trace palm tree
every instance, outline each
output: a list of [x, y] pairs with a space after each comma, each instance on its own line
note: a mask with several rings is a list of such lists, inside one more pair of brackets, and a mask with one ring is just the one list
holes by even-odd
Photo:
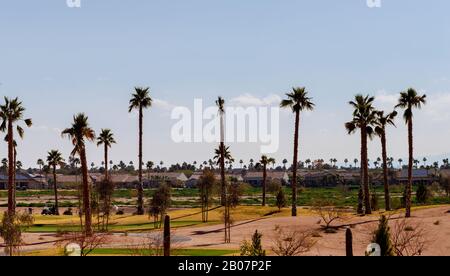
[[347, 166], [349, 162], [350, 161], [346, 158], [345, 157], [344, 161], [346, 168]]
[[40, 173], [42, 176], [42, 168], [45, 164], [43, 160], [39, 158], [40, 159], [38, 159], [36, 164], [39, 166]]
[[[368, 137], [371, 138], [374, 132], [372, 126], [375, 120], [375, 111], [372, 105], [375, 97], [365, 96], [359, 94], [355, 96], [355, 101], [350, 101], [349, 104], [354, 108], [353, 115], [353, 120], [344, 124], [349, 134], [356, 132], [359, 128], [361, 135], [361, 169], [362, 183], [364, 192], [364, 196], [365, 214], [371, 214], [371, 208], [369, 184], [369, 178], [368, 169], [369, 165], [367, 143]], [[361, 212], [361, 206], [359, 206], [357, 211]], [[361, 197], [359, 200], [361, 201]]]
[[426, 169], [426, 162], [428, 161], [427, 158], [424, 157], [423, 160], [424, 166]]
[[73, 121], [71, 127], [66, 129], [62, 131], [62, 137], [66, 136], [71, 140], [74, 147], [71, 153], [72, 157], [78, 154], [81, 162], [82, 178], [83, 200], [85, 219], [85, 233], [88, 237], [92, 235], [92, 216], [90, 202], [90, 189], [88, 181], [88, 165], [87, 161], [86, 154], [85, 140], [94, 142], [96, 136], [94, 130], [90, 128], [88, 121], [88, 117], [83, 113], [79, 113], [73, 117]]
[[389, 188], [388, 177], [388, 165], [387, 154], [386, 131], [386, 126], [390, 125], [395, 126], [394, 120], [398, 113], [395, 111], [385, 115], [383, 111], [378, 111], [377, 113], [375, 125], [375, 132], [381, 139], [382, 150], [383, 172], [384, 189], [385, 195], [385, 208], [387, 211], [391, 211], [390, 200]]
[[150, 173], [154, 165], [154, 162], [150, 161], [149, 160], [146, 164], [146, 166], [148, 173], [148, 182], [150, 179]]
[[359, 161], [356, 157], [353, 161], [353, 162], [355, 165], [355, 170], [357, 167], [357, 165]]
[[266, 206], [266, 190], [267, 184], [266, 186], [267, 174], [267, 165], [271, 164], [275, 164], [275, 159], [273, 158], [269, 158], [265, 155], [264, 154], [261, 158], [260, 163], [263, 167], [263, 192], [262, 197], [263, 197], [262, 201], [262, 205], [263, 207]]
[[403, 159], [399, 158], [398, 161], [400, 168], [401, 170], [402, 168]]
[[305, 87], [299, 88], [293, 88], [293, 92], [286, 94], [287, 98], [280, 103], [280, 107], [285, 108], [290, 108], [295, 115], [294, 145], [293, 160], [293, 176], [291, 184], [292, 188], [292, 216], [297, 216], [297, 177], [298, 155], [299, 125], [300, 127], [300, 113], [305, 110], [314, 110], [314, 104], [308, 94]]
[[15, 206], [14, 202], [15, 196], [15, 185], [14, 180], [15, 174], [14, 153], [15, 149], [14, 144], [14, 125], [16, 125], [16, 129], [18, 134], [21, 139], [24, 135], [24, 130], [19, 124], [23, 121], [27, 127], [31, 127], [32, 123], [32, 119], [23, 119], [25, 109], [22, 104], [22, 102], [17, 98], [11, 99], [4, 97], [5, 103], [0, 106], [0, 118], [2, 122], [0, 126], [0, 131], [7, 132], [8, 152], [8, 214], [13, 215], [15, 214]]
[[408, 171], [408, 184], [406, 190], [406, 216], [408, 219], [411, 215], [411, 202], [412, 180], [412, 171], [414, 159], [413, 154], [413, 109], [416, 108], [420, 109], [424, 103], [426, 105], [426, 95], [419, 95], [414, 89], [410, 88], [405, 92], [401, 92], [400, 95], [399, 101], [396, 107], [399, 108], [405, 109], [403, 117], [408, 127], [408, 142], [409, 148]]
[[216, 106], [218, 107], [218, 111], [220, 118], [220, 144], [219, 148], [221, 151], [221, 155], [220, 162], [219, 166], [220, 164], [221, 180], [221, 202], [222, 206], [224, 206], [226, 202], [225, 203], [226, 199], [225, 168], [225, 161], [224, 154], [226, 154], [222, 151], [225, 150], [224, 141], [225, 130], [224, 129], [224, 117], [225, 111], [224, 104], [225, 106], [225, 101], [222, 97], [218, 97], [216, 101]]
[[111, 148], [112, 144], [115, 144], [116, 142], [114, 138], [114, 135], [110, 129], [102, 129], [100, 134], [97, 138], [97, 146], [103, 145], [104, 147], [104, 156], [105, 176], [105, 181], [109, 180], [108, 175], [108, 149]]
[[138, 178], [139, 182], [138, 189], [137, 215], [143, 215], [145, 211], [144, 210], [144, 204], [143, 197], [144, 195], [142, 177], [142, 171], [143, 155], [142, 157], [143, 149], [143, 110], [151, 107], [152, 103], [152, 99], [149, 94], [150, 87], [145, 88], [135, 87], [135, 93], [131, 95], [133, 96], [129, 102], [129, 112], [131, 112], [136, 108], [139, 112], [139, 152], [138, 156], [139, 160], [139, 174]]
[[52, 167], [53, 177], [54, 193], [55, 203], [54, 207], [55, 215], [59, 215], [58, 195], [57, 188], [57, 187], [56, 167], [59, 166], [63, 165], [64, 160], [61, 153], [57, 150], [52, 150], [48, 152], [47, 159], [48, 165]]

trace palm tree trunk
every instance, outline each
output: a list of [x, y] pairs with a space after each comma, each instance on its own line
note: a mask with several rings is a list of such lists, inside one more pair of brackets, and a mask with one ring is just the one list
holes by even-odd
[[267, 175], [266, 168], [266, 164], [262, 165], [264, 166], [263, 177], [263, 194], [262, 205], [263, 207], [266, 206], [266, 181]]
[[408, 173], [408, 183], [406, 189], [406, 216], [407, 218], [411, 217], [411, 203], [412, 183], [412, 171], [414, 159], [413, 154], [413, 126], [412, 117], [411, 117], [408, 122], [408, 134], [409, 152]]
[[17, 157], [17, 153], [16, 146], [14, 146], [14, 155], [13, 162], [14, 166], [13, 167], [13, 184], [14, 182], [13, 189], [13, 200], [14, 210], [16, 210], [17, 203], [16, 200], [16, 191], [17, 187], [16, 177]]
[[92, 226], [92, 216], [90, 202], [90, 189], [88, 181], [88, 168], [87, 164], [85, 148], [83, 147], [80, 151], [80, 155], [82, 171], [83, 191], [83, 201], [85, 217], [85, 234], [89, 236], [93, 235]]
[[59, 206], [58, 201], [57, 184], [56, 169], [56, 165], [53, 165], [53, 175], [54, 189], [55, 207], [55, 215], [59, 215]]
[[143, 135], [143, 112], [142, 107], [140, 107], [139, 112], [139, 157], [138, 155], [139, 163], [138, 167], [139, 169], [139, 174], [138, 178], [139, 182], [138, 185], [138, 189], [137, 214], [139, 215], [143, 215], [144, 213], [144, 207], [143, 198], [144, 190], [143, 192], [142, 173], [142, 155], [143, 147], [142, 143]]
[[8, 213], [10, 216], [15, 214], [14, 194], [15, 192], [15, 185], [13, 176], [14, 172], [14, 162], [13, 157], [14, 159], [13, 132], [13, 128], [12, 123], [9, 119], [8, 122]]
[[361, 136], [362, 144], [361, 153], [363, 168], [363, 178], [364, 198], [365, 210], [365, 214], [371, 214], [372, 212], [371, 208], [369, 183], [368, 164], [368, 159], [367, 138], [367, 133], [366, 126], [361, 127], [362, 138]]
[[382, 135], [381, 139], [382, 147], [383, 168], [384, 191], [385, 195], [385, 208], [386, 212], [391, 210], [390, 203], [390, 201], [389, 187], [388, 176], [387, 155], [386, 134], [384, 129]]
[[220, 162], [221, 178], [221, 205], [224, 206], [226, 205], [226, 191], [225, 172], [225, 161], [224, 163], [225, 147], [223, 140], [220, 144], [220, 152], [221, 158]]
[[292, 215], [293, 217], [297, 216], [297, 179], [298, 147], [299, 132], [300, 116], [300, 112], [298, 111], [296, 112], [295, 123], [294, 145], [293, 162], [293, 176], [291, 181], [292, 193]]
[[105, 142], [104, 148], [104, 152], [105, 164], [105, 181], [108, 181], [108, 161], [107, 163], [108, 159], [108, 147]]

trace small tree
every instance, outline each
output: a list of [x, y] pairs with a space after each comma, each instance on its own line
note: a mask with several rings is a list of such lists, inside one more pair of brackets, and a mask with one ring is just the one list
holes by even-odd
[[427, 202], [430, 196], [430, 192], [428, 188], [422, 183], [420, 183], [417, 190], [416, 195], [416, 199], [418, 203], [422, 203], [423, 204]]
[[108, 231], [109, 221], [112, 202], [112, 198], [114, 191], [114, 184], [110, 181], [108, 179], [100, 182], [96, 185], [96, 192], [98, 196], [99, 201], [99, 205], [98, 207], [99, 211], [101, 214], [101, 225], [99, 225], [99, 227], [101, 226], [101, 231]]
[[394, 255], [393, 250], [391, 243], [390, 236], [390, 229], [388, 223], [389, 220], [385, 217], [387, 216], [382, 215], [379, 221], [378, 229], [374, 232], [372, 240], [372, 242], [377, 244], [380, 245], [381, 249], [381, 256], [392, 256]]
[[19, 253], [20, 247], [23, 243], [22, 236], [22, 231], [33, 224], [33, 217], [26, 212], [22, 213], [17, 213], [13, 214], [5, 212], [3, 216], [2, 221], [0, 227], [0, 235], [4, 240], [6, 247], [5, 251], [8, 255], [12, 256]]
[[211, 197], [212, 197], [212, 191], [216, 183], [215, 174], [210, 170], [206, 169], [203, 173], [203, 174], [200, 178], [198, 184], [198, 186], [200, 190], [200, 198], [202, 213], [202, 221], [204, 222], [208, 222], [208, 215]]
[[161, 227], [165, 213], [166, 214], [167, 210], [170, 206], [171, 202], [171, 194], [170, 189], [166, 184], [162, 184], [155, 192], [153, 195], [150, 206], [149, 211], [150, 215], [154, 217], [154, 222], [155, 228], [161, 228]]
[[252, 239], [251, 243], [246, 240], [243, 242], [240, 248], [241, 253], [239, 254], [242, 256], [250, 256], [254, 257], [259, 256], [266, 256], [266, 252], [262, 247], [262, 234], [258, 233], [257, 229], [252, 237]]
[[278, 208], [280, 212], [282, 208], [286, 207], [287, 203], [287, 200], [284, 192], [282, 188], [281, 187], [278, 191], [276, 198], [276, 205]]

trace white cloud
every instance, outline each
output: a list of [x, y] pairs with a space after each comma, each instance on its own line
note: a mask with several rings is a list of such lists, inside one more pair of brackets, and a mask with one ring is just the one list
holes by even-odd
[[167, 111], [171, 111], [175, 106], [172, 104], [164, 100], [158, 99], [153, 99], [153, 105], [154, 107], [162, 109]]
[[397, 93], [389, 93], [385, 90], [380, 90], [376, 93], [375, 100], [375, 104], [377, 108], [389, 111], [389, 110], [393, 110], [395, 106], [398, 102], [399, 94]]
[[230, 103], [235, 106], [267, 106], [278, 105], [281, 101], [281, 99], [279, 95], [273, 94], [263, 98], [259, 98], [255, 96], [248, 93], [241, 95], [230, 100]]

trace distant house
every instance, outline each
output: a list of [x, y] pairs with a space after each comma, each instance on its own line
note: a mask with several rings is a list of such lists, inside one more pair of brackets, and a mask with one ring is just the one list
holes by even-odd
[[[416, 169], [412, 170], [412, 180], [414, 185], [419, 184], [432, 184], [433, 182], [438, 180], [436, 176], [434, 174], [433, 170], [421, 169]], [[408, 183], [408, 169], [404, 169], [396, 173], [395, 179], [398, 184], [404, 184]]]
[[[272, 182], [277, 182], [281, 184], [282, 185], [287, 185], [289, 182], [289, 176], [286, 172], [272, 171], [268, 171], [267, 174], [267, 183]], [[244, 175], [243, 179], [244, 181], [252, 186], [257, 187], [261, 187], [263, 184], [263, 172], [248, 172]]]
[[[155, 188], [159, 187], [162, 183], [166, 183], [173, 187], [184, 187], [185, 183], [188, 179], [184, 173], [143, 173], [143, 185], [145, 189], [151, 188]], [[139, 184], [139, 179], [137, 175], [125, 174], [111, 174], [109, 175], [111, 182], [115, 184], [116, 189], [135, 189], [138, 182]], [[96, 184], [104, 179], [102, 174], [97, 176], [91, 176]]]
[[[30, 174], [24, 171], [19, 171], [21, 172], [16, 172], [15, 182], [16, 184], [16, 188], [19, 189], [26, 189], [24, 190], [32, 189], [30, 190], [46, 189], [48, 188], [48, 184], [45, 179], [45, 178], [39, 175], [36, 175]], [[0, 190], [6, 190], [8, 186], [8, 175], [4, 172], [0, 172]]]
[[146, 178], [144, 180], [144, 186], [147, 188], [154, 188], [159, 187], [162, 183], [166, 183], [170, 185], [171, 187], [175, 187], [184, 188], [186, 183], [188, 179], [184, 173], [174, 172], [166, 172], [164, 173], [154, 173], [146, 174]]
[[[190, 178], [185, 182], [185, 186], [188, 188], [197, 188], [199, 179], [203, 174], [203, 172], [194, 172], [196, 173], [192, 174]], [[244, 182], [244, 181], [243, 177], [239, 174], [226, 174], [225, 177], [226, 180], [229, 181], [233, 180], [239, 182]], [[219, 174], [215, 174], [215, 179], [218, 181], [222, 180], [221, 179], [221, 175]]]

